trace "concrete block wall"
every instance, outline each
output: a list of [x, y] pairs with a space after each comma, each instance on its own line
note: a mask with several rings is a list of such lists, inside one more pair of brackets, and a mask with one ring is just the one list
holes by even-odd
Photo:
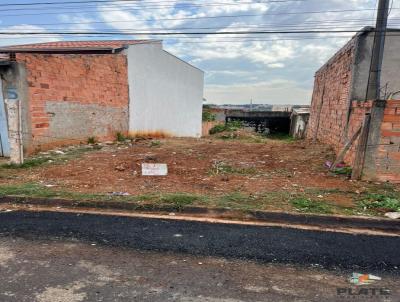
[[315, 137], [321, 142], [331, 145], [337, 153], [344, 144], [343, 134], [346, 127], [349, 108], [349, 92], [352, 80], [352, 64], [354, 59], [355, 45], [355, 39], [352, 39], [340, 50], [323, 66], [316, 72], [310, 112], [310, 116], [307, 133], [307, 137], [312, 139]]
[[26, 148], [28, 153], [34, 151], [41, 150], [68, 143], [77, 143], [81, 141], [86, 141], [88, 137], [94, 136], [100, 139], [109, 139], [114, 136], [117, 131], [128, 132], [128, 84], [126, 55], [120, 54], [31, 54], [17, 54], [16, 61], [25, 66], [28, 91], [27, 100], [29, 104], [30, 125], [31, 137], [30, 144]]

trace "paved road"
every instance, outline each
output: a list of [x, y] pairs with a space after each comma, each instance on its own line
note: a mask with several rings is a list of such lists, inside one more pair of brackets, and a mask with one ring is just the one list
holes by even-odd
[[[271, 301], [275, 302], [286, 301], [400, 301], [400, 281], [398, 277], [386, 273], [380, 274], [383, 280], [362, 288], [369, 292], [360, 296], [352, 296], [347, 293], [337, 295], [337, 287], [345, 290], [352, 289], [354, 294], [360, 292], [347, 281], [349, 274], [340, 270], [328, 271], [320, 268], [278, 264], [264, 264], [250, 261], [227, 259], [217, 257], [195, 256], [180, 253], [141, 251], [129, 248], [114, 247], [80, 242], [79, 240], [46, 240], [5, 237], [0, 237], [0, 302], [40, 302], [117, 301], [164, 302], [168, 301], [187, 302], [246, 302]], [[384, 288], [391, 291], [390, 296], [372, 295], [372, 288]]]
[[400, 237], [360, 235], [295, 229], [276, 227], [267, 227], [165, 220], [160, 219], [138, 218], [85, 214], [15, 211], [15, 212], [0, 212], [0, 234], [16, 236], [26, 238], [47, 238], [51, 237], [74, 238], [84, 241], [111, 246], [134, 248], [140, 250], [167, 251], [197, 255], [214, 256], [220, 256], [228, 258], [256, 260], [266, 262], [318, 264], [328, 268], [337, 267], [345, 269], [353, 269], [357, 267], [374, 271], [390, 271], [395, 274], [400, 274]]

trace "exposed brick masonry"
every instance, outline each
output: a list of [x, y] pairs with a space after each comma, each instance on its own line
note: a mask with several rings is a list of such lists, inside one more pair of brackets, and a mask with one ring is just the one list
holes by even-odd
[[[307, 138], [312, 139], [316, 136], [319, 141], [331, 145], [338, 154], [346, 142], [362, 124], [366, 114], [371, 112], [374, 102], [361, 100], [350, 100], [349, 92], [352, 82], [352, 70], [356, 44], [354, 37], [324, 65], [315, 75], [314, 89], [312, 98], [311, 111], [307, 134]], [[369, 148], [373, 150], [372, 161], [366, 165], [376, 165], [374, 175], [370, 175], [373, 180], [400, 182], [400, 101], [390, 99], [386, 104], [382, 123], [378, 127], [380, 136], [377, 142], [377, 148]], [[355, 152], [358, 141], [357, 139], [345, 156], [345, 162], [352, 165], [355, 159]]]
[[[57, 141], [62, 141], [62, 137], [50, 139], [52, 114], [46, 110], [46, 103], [51, 102], [68, 102], [80, 104], [95, 104], [106, 107], [119, 108], [127, 111], [128, 101], [127, 65], [125, 55], [119, 54], [17, 54], [17, 62], [25, 64], [27, 73], [29, 106], [31, 119], [32, 148], [42, 144], [53, 143]], [[105, 137], [113, 135], [115, 131], [124, 131], [128, 129], [114, 129], [111, 124], [107, 132], [101, 134]], [[90, 123], [90, 111], [87, 115], [88, 123]]]

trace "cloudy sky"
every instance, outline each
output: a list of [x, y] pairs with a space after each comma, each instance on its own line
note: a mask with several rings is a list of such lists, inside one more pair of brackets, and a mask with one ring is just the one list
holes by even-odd
[[[190, 0], [184, 1], [162, 0], [125, 0], [121, 1], [65, 0], [20, 0], [14, 1], [0, 0], [0, 18], [1, 30], [16, 32], [30, 31], [47, 33], [64, 31], [73, 32], [108, 32], [102, 35], [67, 36], [58, 34], [33, 36], [22, 35], [2, 36], [0, 43], [6, 45], [58, 40], [79, 40], [148, 38], [163, 39], [165, 49], [189, 62], [205, 71], [205, 97], [209, 103], [229, 103], [234, 104], [247, 103], [252, 99], [254, 103], [287, 104], [309, 104], [311, 95], [314, 72], [352, 36], [352, 32], [332, 33], [270, 33], [259, 34], [242, 32], [257, 31], [350, 31], [374, 24], [376, 0]], [[133, 32], [178, 32], [182, 33], [201, 32], [201, 35], [180, 35], [158, 36], [150, 34], [133, 36], [128, 34]], [[395, 28], [400, 16], [398, 0], [393, 0], [389, 23]], [[14, 5], [39, 2], [60, 2], [55, 5]], [[213, 35], [216, 32], [233, 32], [234, 34]]]

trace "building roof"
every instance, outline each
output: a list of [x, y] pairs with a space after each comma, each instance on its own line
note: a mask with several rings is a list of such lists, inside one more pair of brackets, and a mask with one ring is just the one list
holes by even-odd
[[310, 114], [310, 107], [301, 107], [299, 108], [293, 108], [292, 113], [294, 115], [305, 115]]
[[29, 44], [0, 47], [0, 53], [19, 52], [57, 52], [70, 51], [74, 52], [101, 51], [109, 51], [113, 52], [125, 48], [130, 45], [140, 44], [155, 43], [159, 43], [159, 40], [98, 40], [96, 41], [64, 41], [50, 42]]

